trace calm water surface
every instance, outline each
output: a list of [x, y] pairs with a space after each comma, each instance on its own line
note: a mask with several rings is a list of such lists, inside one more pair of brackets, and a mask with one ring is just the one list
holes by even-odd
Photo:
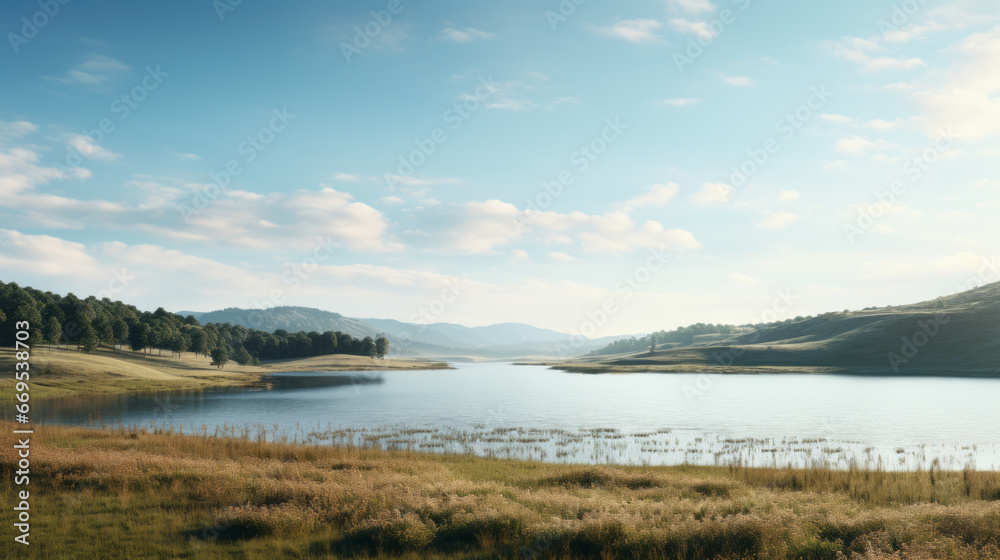
[[943, 468], [1000, 469], [1000, 419], [995, 411], [1000, 398], [1000, 379], [878, 378], [821, 375], [745, 375], [711, 376], [687, 374], [579, 375], [532, 366], [489, 363], [456, 365], [457, 370], [368, 373], [281, 374], [271, 390], [228, 390], [136, 396], [75, 397], [38, 402], [37, 410], [46, 421], [73, 424], [164, 426], [196, 433], [249, 433], [254, 437], [535, 459], [559, 462], [643, 464], [727, 464], [859, 467], [894, 469], [929, 468], [936, 459]]

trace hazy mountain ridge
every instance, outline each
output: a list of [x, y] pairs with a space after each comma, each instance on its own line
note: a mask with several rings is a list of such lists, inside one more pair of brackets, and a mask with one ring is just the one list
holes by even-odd
[[182, 315], [192, 314], [201, 324], [214, 323], [229, 323], [271, 332], [282, 329], [292, 332], [304, 331], [309, 332], [341, 331], [355, 337], [378, 336], [382, 331], [378, 328], [336, 313], [313, 308], [287, 306], [263, 309], [228, 308], [210, 312], [178, 312]]
[[883, 374], [994, 374], [1000, 371], [1000, 282], [960, 293], [913, 304], [846, 312], [834, 312], [733, 337], [710, 345], [572, 360], [569, 370], [592, 371], [645, 368], [650, 371], [666, 371], [695, 368], [707, 370], [718, 367], [737, 372], [740, 368], [771, 368], [813, 370], [824, 368], [849, 372]]
[[285, 306], [265, 309], [230, 308], [209, 312], [180, 311], [180, 315], [193, 315], [202, 323], [230, 323], [272, 332], [281, 328], [290, 332], [307, 331], [342, 331], [356, 337], [385, 335], [391, 340], [391, 352], [433, 355], [474, 355], [496, 358], [536, 355], [547, 355], [567, 357], [585, 353], [620, 337], [605, 337], [593, 340], [576, 337], [576, 344], [569, 344], [575, 338], [568, 334], [520, 323], [505, 323], [476, 327], [469, 327], [452, 323], [416, 324], [387, 319], [350, 318], [337, 313], [314, 308]]

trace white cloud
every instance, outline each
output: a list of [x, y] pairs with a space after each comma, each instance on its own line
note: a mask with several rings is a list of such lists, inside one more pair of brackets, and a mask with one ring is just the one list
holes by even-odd
[[646, 19], [641, 18], [630, 20], [624, 20], [609, 26], [602, 26], [595, 29], [600, 33], [609, 36], [623, 39], [629, 42], [638, 43], [646, 43], [659, 42], [662, 38], [654, 32], [663, 26], [660, 22], [652, 19]]
[[850, 165], [848, 161], [844, 160], [835, 160], [824, 163], [822, 167], [824, 171], [839, 171], [849, 169]]
[[386, 196], [379, 199], [381, 203], [389, 205], [398, 205], [404, 203], [404, 199], [394, 196]]
[[420, 186], [460, 185], [464, 183], [463, 179], [455, 178], [420, 178], [411, 176], [390, 174], [385, 177], [393, 184], [398, 184], [413, 187]]
[[334, 181], [355, 182], [362, 180], [361, 176], [357, 174], [352, 174], [340, 172], [336, 172], [330, 179]]
[[748, 77], [740, 76], [730, 76], [717, 72], [713, 73], [721, 79], [722, 79], [724, 83], [735, 86], [742, 87], [750, 86], [754, 84], [753, 80]]
[[[552, 111], [564, 105], [572, 105], [579, 101], [574, 97], [554, 97], [550, 95], [543, 101], [542, 96], [552, 91], [547, 78], [544, 74], [534, 71], [530, 71], [520, 74], [527, 81], [517, 80], [498, 82], [491, 82], [491, 93], [484, 106], [488, 109], [512, 111], [541, 110]], [[464, 94], [458, 97], [464, 100], [475, 99], [470, 94]]]
[[689, 13], [696, 13], [714, 12], [716, 8], [710, 0], [667, 0], [668, 8], [678, 11]]
[[475, 28], [469, 27], [462, 29], [458, 29], [451, 27], [446, 27], [440, 33], [441, 37], [452, 41], [464, 43], [471, 42], [480, 39], [491, 39], [495, 37], [495, 34], [480, 30]]
[[876, 56], [863, 51], [874, 51], [880, 47], [876, 43], [855, 37], [849, 37], [840, 42], [829, 41], [823, 45], [826, 50], [839, 58], [860, 64], [865, 71], [873, 72], [891, 70], [906, 70], [926, 66], [925, 62], [919, 58], [895, 58], [887, 56]]
[[1000, 73], [995, 72], [1000, 63], [1000, 25], [985, 32], [971, 34], [948, 49], [957, 60], [948, 71], [944, 73], [945, 78], [937, 87], [915, 93], [914, 98], [921, 107], [925, 116], [923, 123], [928, 134], [936, 135], [940, 129], [952, 128], [960, 139], [974, 141], [1000, 134]]
[[831, 122], [843, 124], [855, 124], [857, 121], [857, 119], [838, 114], [819, 114], [818, 116], [819, 118], [828, 122]]
[[554, 260], [565, 262], [571, 262], [579, 260], [567, 253], [550, 251], [547, 254], [548, 257]]
[[81, 155], [90, 158], [108, 162], [117, 161], [122, 157], [120, 153], [115, 153], [100, 145], [94, 143], [90, 137], [80, 134], [73, 134], [69, 136], [67, 143]]
[[695, 104], [700, 103], [701, 99], [693, 98], [668, 98], [655, 102], [655, 104], [660, 105], [666, 105], [676, 107], [681, 107]]
[[645, 188], [643, 193], [624, 202], [620, 206], [626, 209], [631, 209], [637, 207], [663, 205], [669, 203], [675, 198], [679, 191], [679, 185], [675, 183], [669, 183], [665, 184], [655, 184], [649, 187]]
[[783, 190], [778, 194], [777, 199], [780, 201], [794, 201], [798, 200], [802, 197], [799, 192], [795, 190]]
[[110, 57], [99, 55], [90, 55], [86, 60], [67, 72], [65, 76], [51, 79], [59, 82], [71, 84], [96, 85], [109, 80], [114, 74], [126, 71], [130, 68], [127, 64]]
[[70, 276], [82, 279], [94, 279], [99, 277], [101, 268], [97, 261], [88, 254], [84, 245], [45, 235], [27, 235], [14, 230], [0, 229], [0, 270], [17, 271], [19, 275], [29, 273], [41, 276]]
[[974, 214], [968, 212], [954, 211], [950, 211], [948, 212], [942, 213], [937, 216], [937, 219], [945, 221], [951, 221], [960, 220], [965, 221], [970, 220], [975, 218]]
[[729, 276], [730, 279], [737, 283], [745, 285], [752, 285], [757, 283], [757, 279], [752, 276], [747, 275], [739, 273], [730, 273]]
[[33, 123], [26, 121], [17, 121], [7, 122], [0, 120], [0, 142], [24, 136], [38, 131], [38, 126]]
[[528, 260], [529, 255], [527, 251], [515, 249], [510, 252], [511, 255], [510, 260], [515, 262], [519, 261]]
[[714, 38], [715, 34], [708, 22], [696, 20], [691, 20], [684, 18], [671, 18], [668, 23], [677, 32], [688, 35], [694, 35], [702, 39], [706, 40]]
[[665, 228], [661, 223], [651, 220], [638, 224], [625, 212], [619, 211], [596, 215], [574, 212], [564, 214], [548, 211], [520, 210], [513, 205], [499, 200], [490, 200], [448, 206], [413, 217], [420, 221], [419, 227], [407, 232], [410, 239], [423, 239], [431, 248], [441, 248], [461, 253], [479, 254], [496, 252], [500, 247], [519, 241], [538, 243], [579, 245], [586, 252], [627, 253], [643, 248], [668, 247], [678, 249], [695, 249], [701, 246], [692, 234], [683, 230]]
[[795, 214], [787, 212], [772, 212], [766, 209], [763, 213], [763, 217], [755, 221], [755, 225], [762, 229], [775, 230], [784, 228], [797, 220], [799, 216]]
[[201, 160], [202, 158], [196, 154], [190, 153], [175, 153], [174, 156], [182, 159], [197, 160]]
[[871, 140], [855, 135], [854, 136], [837, 139], [834, 146], [836, 151], [850, 155], [859, 156], [872, 151], [884, 150], [891, 147], [891, 143], [881, 140]]
[[711, 204], [726, 203], [733, 197], [734, 189], [730, 185], [722, 183], [708, 183], [703, 185], [699, 191], [691, 195], [690, 200], [695, 203], [704, 205]]

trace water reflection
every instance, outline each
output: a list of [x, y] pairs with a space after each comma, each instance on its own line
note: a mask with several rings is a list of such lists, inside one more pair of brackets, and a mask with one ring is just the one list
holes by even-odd
[[905, 469], [927, 468], [936, 460], [946, 468], [1000, 469], [1000, 417], [991, 413], [1000, 397], [1000, 379], [884, 378], [802, 375], [748, 375], [716, 376], [707, 384], [699, 374], [575, 375], [549, 369], [495, 364], [457, 364], [454, 370], [368, 373], [280, 374], [268, 378], [264, 387], [131, 395], [75, 396], [36, 402], [36, 414], [50, 422], [84, 425], [133, 425], [201, 433], [261, 437], [328, 444], [460, 453], [575, 463], [787, 465]]

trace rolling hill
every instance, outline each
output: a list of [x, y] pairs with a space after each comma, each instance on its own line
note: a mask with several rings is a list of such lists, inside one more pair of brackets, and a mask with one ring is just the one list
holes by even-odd
[[304, 331], [311, 332], [340, 331], [361, 338], [368, 336], [377, 337], [382, 331], [378, 328], [340, 314], [313, 308], [284, 306], [265, 309], [228, 308], [205, 313], [182, 311], [177, 313], [184, 316], [193, 315], [201, 324], [214, 323], [229, 323], [271, 332], [282, 329], [292, 332]]
[[848, 312], [832, 312], [812, 318], [763, 329], [706, 345], [637, 353], [581, 358], [553, 365], [562, 369], [584, 372], [693, 371], [740, 372], [784, 372], [799, 371], [910, 375], [937, 374], [1000, 375], [1000, 282], [961, 293], [915, 304]]
[[499, 359], [526, 356], [565, 356], [566, 348], [571, 348], [571, 355], [582, 354], [622, 337], [607, 337], [579, 342], [571, 346], [567, 344], [572, 337], [568, 334], [520, 323], [505, 323], [476, 327], [469, 327], [452, 323], [416, 324], [387, 319], [360, 319], [346, 317], [340, 314], [313, 308], [284, 306], [266, 309], [229, 308], [205, 313], [186, 311], [177, 312], [183, 316], [192, 315], [202, 323], [230, 323], [272, 332], [281, 328], [290, 332], [305, 331], [341, 331], [360, 338], [385, 334], [390, 340], [393, 353], [429, 356], [469, 356]]

